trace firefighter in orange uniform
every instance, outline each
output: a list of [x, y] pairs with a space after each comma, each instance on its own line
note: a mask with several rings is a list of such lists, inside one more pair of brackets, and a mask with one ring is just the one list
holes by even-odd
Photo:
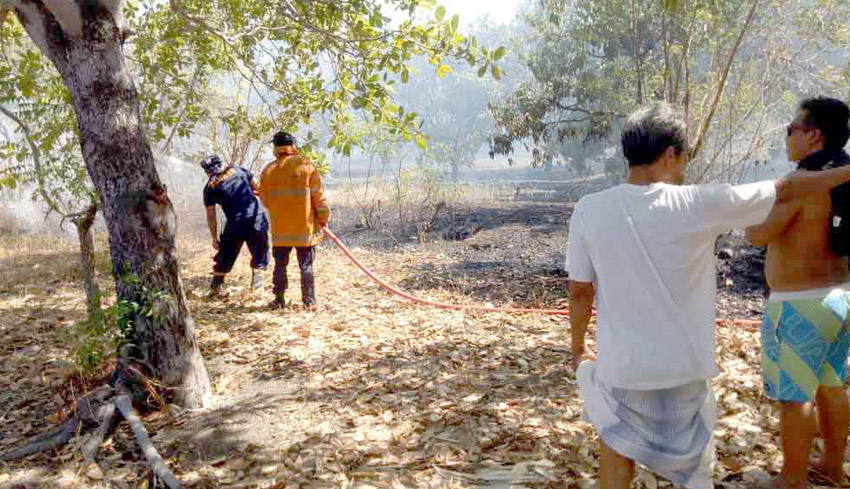
[[284, 298], [288, 285], [286, 270], [292, 250], [295, 249], [301, 274], [302, 301], [307, 310], [317, 310], [315, 294], [313, 263], [315, 256], [315, 247], [323, 240], [323, 228], [327, 226], [330, 215], [330, 211], [324, 196], [324, 191], [320, 175], [313, 163], [296, 149], [294, 137], [286, 132], [278, 132], [273, 138], [275, 161], [266, 166], [261, 175], [259, 190], [260, 199], [270, 215], [273, 252], [275, 263], [273, 278], [275, 298], [269, 306], [281, 309], [285, 304]]

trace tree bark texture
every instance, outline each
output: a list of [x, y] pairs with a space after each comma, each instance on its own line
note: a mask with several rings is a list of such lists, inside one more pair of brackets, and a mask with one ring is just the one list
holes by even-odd
[[82, 216], [74, 220], [77, 231], [80, 244], [81, 261], [88, 308], [89, 317], [91, 318], [94, 313], [99, 310], [101, 306], [100, 299], [100, 292], [95, 275], [95, 261], [93, 237], [91, 231], [95, 218], [97, 210], [97, 204], [92, 204]]
[[[14, 5], [16, 14], [32, 39], [57, 68], [69, 90], [79, 123], [83, 156], [90, 176], [98, 193], [109, 236], [110, 250], [119, 301], [137, 305], [139, 311], [131, 318], [133, 326], [129, 345], [120, 351], [123, 361], [157, 378], [171, 388], [178, 404], [192, 408], [205, 407], [211, 395], [210, 381], [197, 344], [194, 324], [184, 296], [175, 245], [175, 217], [171, 203], [155, 169], [153, 154], [140, 122], [138, 94], [128, 71], [123, 50], [124, 33], [119, 0], [69, 0], [78, 10], [79, 19], [70, 19], [74, 9], [55, 14], [40, 0], [20, 0]], [[78, 34], [69, 34], [62, 27], [82, 26]]]

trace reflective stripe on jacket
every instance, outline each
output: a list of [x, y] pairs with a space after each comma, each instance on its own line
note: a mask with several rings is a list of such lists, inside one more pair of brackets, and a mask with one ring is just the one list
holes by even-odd
[[326, 225], [331, 215], [324, 196], [324, 191], [320, 175], [314, 165], [306, 158], [293, 150], [286, 151], [281, 148], [276, 148], [278, 159], [266, 166], [261, 175], [259, 190], [260, 199], [268, 211], [271, 223], [272, 246], [295, 246], [299, 247], [314, 246], [324, 239], [320, 225]]

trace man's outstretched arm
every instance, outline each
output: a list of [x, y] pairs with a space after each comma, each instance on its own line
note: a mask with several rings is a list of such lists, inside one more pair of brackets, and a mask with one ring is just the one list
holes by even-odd
[[814, 193], [819, 193], [828, 192], [840, 185], [850, 182], [850, 165], [838, 168], [822, 171], [813, 172], [809, 171], [795, 171], [782, 178], [775, 180], [776, 192], [776, 201], [780, 203], [785, 202]]
[[783, 233], [799, 214], [802, 209], [802, 203], [799, 199], [788, 202], [775, 204], [765, 221], [757, 225], [751, 226], [746, 228], [746, 238], [752, 245], [762, 247], [767, 245]]

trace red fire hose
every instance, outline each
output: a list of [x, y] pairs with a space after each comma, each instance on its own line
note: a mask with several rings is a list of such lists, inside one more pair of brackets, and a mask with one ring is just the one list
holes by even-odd
[[[359, 261], [336, 235], [327, 228], [324, 228], [324, 232], [345, 255], [362, 271], [370, 278], [389, 292], [416, 303], [442, 309], [457, 310], [467, 310], [483, 312], [497, 312], [517, 314], [537, 314], [563, 316], [569, 316], [569, 309], [539, 309], [517, 308], [506, 308], [471, 305], [452, 304], [432, 301], [418, 298], [387, 283]], [[762, 321], [739, 319], [725, 319], [719, 318], [716, 323], [721, 324], [729, 322], [735, 325], [748, 326], [755, 326], [760, 325]]]

